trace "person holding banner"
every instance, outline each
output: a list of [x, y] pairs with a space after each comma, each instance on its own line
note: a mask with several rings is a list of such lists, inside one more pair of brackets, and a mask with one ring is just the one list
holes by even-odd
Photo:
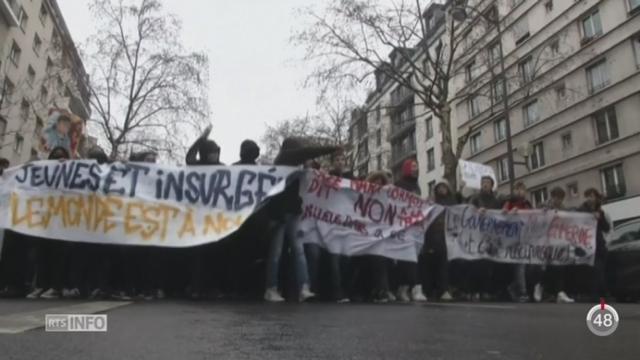
[[[302, 201], [299, 194], [300, 181], [296, 178], [284, 191], [270, 200], [268, 212], [273, 216], [270, 227], [276, 230], [271, 239], [267, 261], [266, 287], [264, 299], [269, 302], [280, 302], [285, 301], [278, 289], [278, 275], [283, 247], [288, 237], [294, 257], [294, 264], [298, 290], [298, 301], [304, 301], [316, 295], [310, 291], [308, 269], [303, 244], [297, 236], [297, 220], [302, 211]], [[337, 152], [341, 148], [332, 146], [305, 146], [304, 140], [297, 138], [286, 138], [283, 143], [273, 165], [300, 166], [308, 160]]]
[[595, 260], [593, 268], [592, 297], [594, 301], [607, 296], [606, 271], [606, 264], [607, 252], [605, 234], [611, 230], [611, 226], [602, 208], [603, 195], [597, 190], [593, 188], [589, 188], [584, 193], [586, 200], [579, 208], [578, 211], [592, 213], [597, 220], [596, 241], [596, 249]]
[[[441, 301], [451, 301], [453, 299], [449, 291], [449, 270], [446, 244], [445, 221], [445, 211], [443, 211], [433, 222], [426, 231], [425, 236], [425, 244], [423, 250], [425, 292], [430, 293], [437, 291]], [[435, 185], [433, 198], [434, 202], [440, 205], [447, 206], [458, 205], [457, 196], [453, 194], [448, 183], [444, 179]]]
[[[416, 301], [423, 302], [427, 300], [422, 290], [422, 286], [418, 278], [418, 266], [416, 263], [407, 261], [398, 261], [397, 265], [398, 277], [398, 300], [403, 302]], [[395, 186], [417, 195], [421, 195], [421, 191], [418, 182], [419, 167], [416, 159], [406, 159], [402, 166], [402, 178], [396, 182]]]
[[[525, 264], [514, 264], [514, 275], [513, 282], [509, 285], [508, 289], [511, 296], [512, 300], [523, 303], [529, 301], [529, 297], [527, 293], [526, 273], [527, 265]], [[527, 190], [526, 185], [522, 182], [515, 183], [514, 192], [514, 196], [512, 197], [504, 204], [503, 209], [506, 213], [508, 211], [515, 214], [519, 210], [527, 210], [532, 209], [532, 205], [527, 199]]]

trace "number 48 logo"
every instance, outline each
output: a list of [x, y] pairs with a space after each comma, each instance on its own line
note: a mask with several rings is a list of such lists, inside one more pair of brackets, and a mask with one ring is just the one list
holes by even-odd
[[619, 324], [619, 317], [617, 312], [612, 306], [602, 303], [601, 305], [597, 305], [590, 309], [586, 318], [587, 326], [592, 333], [598, 336], [607, 336], [613, 334], [616, 330]]

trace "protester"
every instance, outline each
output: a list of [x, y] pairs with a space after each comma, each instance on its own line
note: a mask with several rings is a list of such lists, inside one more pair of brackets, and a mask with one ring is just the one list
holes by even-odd
[[260, 148], [254, 141], [250, 140], [245, 140], [241, 143], [240, 156], [240, 160], [233, 165], [257, 165], [256, 161], [260, 155]]
[[[299, 291], [299, 301], [304, 301], [316, 295], [310, 291], [309, 277], [306, 260], [302, 243], [297, 237], [297, 219], [301, 211], [301, 205], [302, 201], [299, 195], [299, 180], [295, 179], [284, 191], [270, 200], [269, 211], [272, 215], [272, 227], [276, 230], [271, 240], [267, 264], [266, 289], [264, 296], [265, 300], [271, 302], [280, 302], [284, 300], [278, 289], [278, 273], [282, 251], [286, 239], [288, 236], [294, 256], [296, 278]], [[338, 147], [305, 146], [303, 140], [298, 138], [286, 138], [274, 162], [275, 165], [300, 166], [308, 160], [339, 151]]]
[[[33, 291], [26, 296], [30, 299], [42, 298], [47, 299], [56, 299], [62, 296], [62, 292], [65, 288], [66, 282], [68, 253], [70, 248], [69, 244], [61, 240], [39, 239], [34, 238], [36, 259], [35, 276], [35, 286]], [[49, 160], [65, 161], [70, 159], [70, 155], [66, 148], [58, 146], [54, 148], [50, 153]], [[79, 296], [78, 289], [73, 289], [73, 296]]]
[[[425, 293], [437, 292], [441, 301], [451, 301], [453, 299], [449, 291], [449, 271], [447, 255], [445, 227], [445, 219], [446, 213], [444, 210], [432, 223], [427, 230], [425, 234], [425, 244], [423, 248], [423, 254], [425, 273], [424, 271]], [[452, 206], [457, 204], [457, 197], [452, 192], [448, 183], [443, 180], [435, 185], [433, 199], [435, 203], [444, 206]]]
[[[516, 264], [514, 267], [514, 278], [512, 283], [508, 289], [513, 301], [522, 302], [529, 302], [529, 297], [527, 293], [526, 272], [527, 266], [524, 264]], [[532, 205], [527, 199], [527, 190], [526, 185], [522, 182], [517, 182], [514, 187], [514, 195], [504, 204], [503, 209], [506, 212], [511, 212], [512, 214], [516, 214], [518, 210], [527, 210], [532, 209]]]
[[10, 163], [8, 159], [4, 158], [0, 158], [0, 176], [2, 176], [3, 172], [10, 167]]
[[[462, 273], [463, 280], [461, 280], [463, 291], [467, 292], [470, 299], [476, 301], [481, 299], [485, 301], [491, 299], [491, 295], [494, 291], [495, 282], [498, 280], [495, 275], [497, 269], [506, 266], [502, 264], [496, 264], [488, 260], [476, 260], [474, 261], [456, 261], [452, 266], [458, 273]], [[495, 182], [493, 178], [489, 176], [481, 176], [481, 188], [480, 192], [469, 199], [470, 204], [478, 208], [481, 213], [487, 210], [497, 210], [502, 208], [502, 203], [494, 191]]]
[[[574, 299], [570, 298], [565, 291], [565, 287], [569, 276], [568, 267], [566, 266], [555, 266], [547, 265], [542, 274], [542, 282], [535, 283], [533, 296], [536, 303], [542, 301], [545, 287], [550, 287], [556, 294], [556, 301], [559, 303], [573, 303]], [[546, 211], [567, 211], [564, 205], [564, 201], [566, 193], [561, 187], [556, 187], [551, 190], [549, 201], [542, 207]]]
[[594, 261], [593, 272], [592, 291], [591, 295], [594, 302], [607, 295], [606, 272], [606, 264], [607, 252], [605, 236], [611, 229], [611, 225], [607, 219], [607, 217], [602, 208], [602, 202], [603, 198], [599, 191], [593, 188], [589, 188], [584, 193], [586, 200], [579, 208], [578, 211], [592, 213], [597, 220], [595, 263]]
[[[427, 300], [423, 293], [421, 284], [418, 280], [418, 266], [416, 263], [407, 261], [398, 261], [397, 265], [398, 275], [398, 300], [403, 302], [416, 301], [425, 301]], [[421, 195], [421, 191], [418, 182], [418, 178], [419, 170], [417, 161], [414, 159], [406, 159], [402, 166], [402, 178], [396, 182], [396, 186], [417, 195]]]
[[220, 161], [220, 148], [215, 141], [207, 139], [212, 129], [210, 125], [199, 138], [194, 143], [187, 152], [186, 159], [186, 165], [223, 165]]

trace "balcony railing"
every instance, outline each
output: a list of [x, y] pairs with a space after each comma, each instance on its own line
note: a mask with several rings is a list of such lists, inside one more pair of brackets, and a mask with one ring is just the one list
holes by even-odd
[[391, 94], [391, 98], [392, 106], [397, 106], [401, 104], [410, 98], [414, 96], [414, 91], [404, 86], [400, 86], [394, 90]]

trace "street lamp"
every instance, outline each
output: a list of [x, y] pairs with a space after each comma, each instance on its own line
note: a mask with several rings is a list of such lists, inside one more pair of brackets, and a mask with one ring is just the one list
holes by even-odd
[[510, 194], [513, 196], [514, 188], [514, 179], [515, 175], [514, 167], [513, 146], [511, 134], [511, 129], [509, 113], [509, 107], [507, 95], [507, 90], [504, 55], [502, 41], [502, 34], [500, 18], [498, 13], [493, 19], [488, 14], [480, 12], [478, 9], [468, 6], [468, 0], [454, 0], [452, 6], [450, 14], [454, 20], [460, 22], [465, 21], [468, 17], [467, 11], [476, 13], [486, 21], [496, 27], [499, 47], [499, 56], [500, 70], [503, 77], [502, 84], [502, 101], [505, 124], [507, 150], [508, 170]]

